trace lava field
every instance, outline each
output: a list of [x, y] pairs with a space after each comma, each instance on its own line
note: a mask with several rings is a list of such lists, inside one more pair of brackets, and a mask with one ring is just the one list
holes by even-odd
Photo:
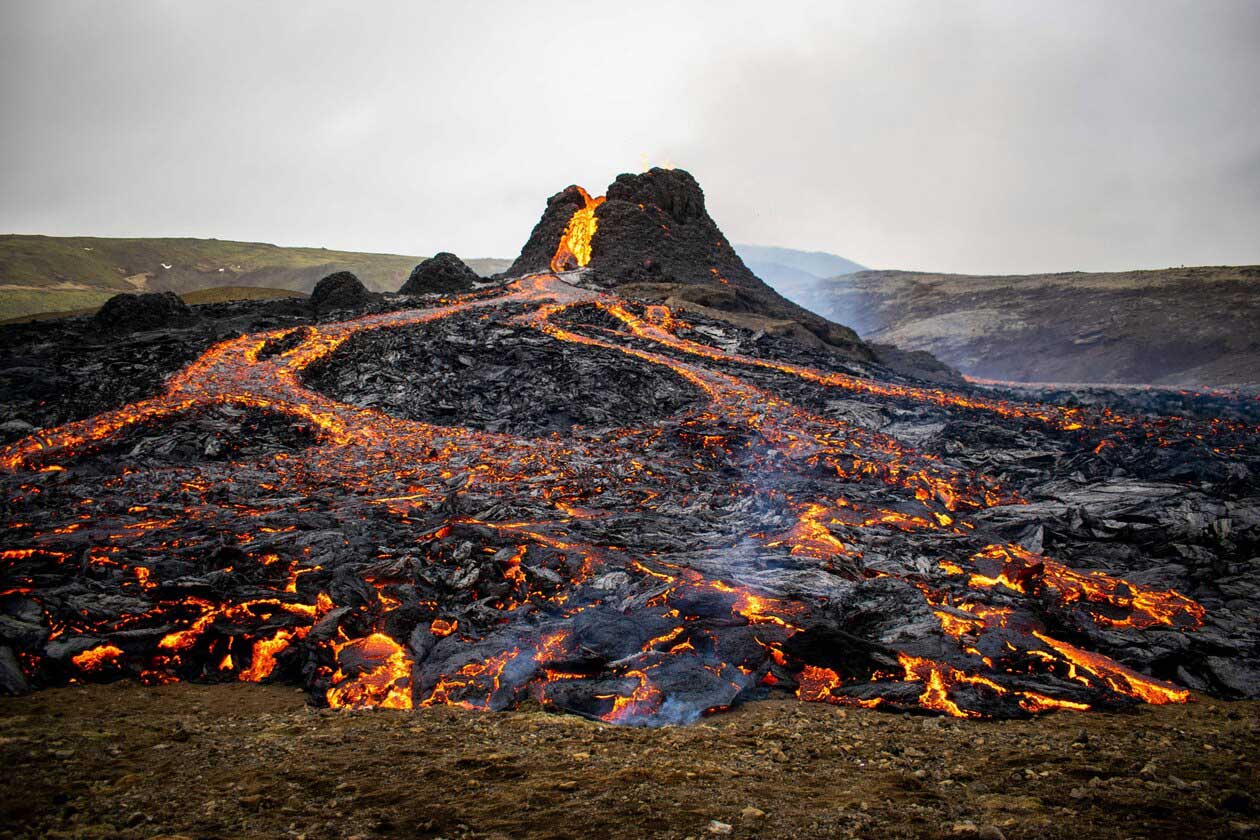
[[[92, 345], [74, 324], [37, 326], [4, 337], [2, 363], [29, 371], [56, 353], [65, 380], [51, 396], [5, 393], [32, 425], [3, 424], [14, 438], [0, 453], [5, 535], [0, 582], [0, 687], [12, 693], [74, 681], [287, 681], [307, 688], [314, 703], [339, 707], [510, 709], [525, 702], [619, 724], [681, 724], [760, 697], [792, 695], [806, 701], [972, 718], [1189, 701], [1193, 690], [1228, 698], [1260, 696], [1260, 460], [1254, 399], [1178, 393], [1179, 414], [1147, 412], [1169, 401], [1159, 393], [1032, 402], [995, 386], [924, 384], [866, 359], [843, 357], [709, 318], [620, 297], [605, 281], [590, 283], [589, 263], [598, 204], [585, 203], [564, 231], [553, 267], [450, 298], [386, 298], [330, 320], [292, 312], [293, 303], [218, 305], [238, 319], [220, 333], [185, 325]], [[100, 354], [77, 373], [61, 357]], [[106, 395], [101, 377], [124, 383]]]

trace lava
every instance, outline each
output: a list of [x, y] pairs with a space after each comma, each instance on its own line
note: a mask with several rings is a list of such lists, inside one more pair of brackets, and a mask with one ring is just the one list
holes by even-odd
[[1078, 572], [1050, 559], [1036, 555], [1016, 545], [990, 545], [971, 559], [979, 565], [991, 566], [995, 561], [1001, 564], [995, 576], [973, 573], [968, 581], [971, 587], [986, 588], [1000, 585], [1027, 595], [1032, 587], [1049, 590], [1058, 604], [1067, 606], [1078, 603], [1090, 611], [1091, 619], [1101, 625], [1116, 628], [1126, 627], [1143, 628], [1159, 625], [1201, 627], [1206, 613], [1202, 606], [1175, 591], [1157, 591], [1115, 578], [1101, 572]]
[[92, 672], [97, 671], [117, 663], [123, 655], [123, 650], [111, 644], [105, 644], [88, 649], [72, 657], [72, 664], [86, 672]]
[[[1102, 701], [1185, 702], [1190, 693], [1052, 635], [1046, 617], [1126, 633], [1166, 627], [1190, 633], [1204, 624], [1204, 607], [1177, 592], [1153, 590], [1097, 571], [1079, 571], [1010, 543], [950, 553], [951, 542], [969, 539], [968, 512], [1023, 501], [1018, 493], [987, 477], [952, 468], [894, 438], [806, 410], [729, 371], [752, 367], [818, 386], [1043, 424], [1062, 432], [1164, 434], [1133, 418], [886, 383], [723, 351], [676, 335], [687, 326], [664, 306], [647, 308], [543, 274], [436, 306], [229, 339], [211, 348], [168, 382], [163, 394], [36, 434], [0, 450], [0, 467], [15, 490], [14, 517], [38, 507], [39, 482], [62, 481], [75, 465], [124, 433], [219, 409], [280, 416], [311, 430], [312, 447], [236, 465], [259, 473], [275, 502], [241, 503], [196, 467], [169, 468], [152, 484], [131, 473], [111, 478], [113, 489], [130, 494], [128, 509], [68, 515], [54, 527], [34, 529], [10, 520], [4, 598], [31, 598], [47, 616], [48, 637], [80, 643], [66, 665], [28, 655], [28, 675], [36, 682], [134, 673], [149, 684], [181, 679], [302, 679], [328, 706], [407, 709], [448, 703], [475, 709], [505, 708], [526, 695], [613, 723], [677, 722], [770, 690], [792, 690], [802, 700], [882, 708], [918, 708], [962, 718], [1086, 709]], [[503, 323], [526, 327], [575, 348], [598, 347], [668, 370], [703, 394], [705, 405], [667, 428], [621, 428], [605, 436], [527, 438], [405, 420], [313, 391], [302, 377], [356, 334], [503, 311]], [[791, 640], [807, 637], [833, 601], [831, 588], [888, 580], [915, 587], [950, 651], [949, 662], [909, 649], [873, 649], [879, 668], [810, 660]], [[417, 524], [414, 546], [379, 546], [367, 572], [339, 576], [308, 533], [287, 522], [332, 490], [344, 494], [347, 519], [382, 515]], [[638, 512], [682, 511], [701, 497], [713, 508], [712, 544], [672, 556], [627, 550], [611, 528], [600, 542], [588, 538], [615, 518], [602, 497], [613, 486], [640, 486]], [[130, 603], [116, 615], [85, 615], [59, 609], [40, 587], [78, 568], [81, 555], [96, 574], [126, 571]], [[156, 558], [191, 552], [196, 534], [234, 535], [215, 574], [248, 579], [251, 596], [234, 600], [163, 576]], [[944, 553], [937, 568], [898, 574], [865, 564], [863, 541], [911, 532], [940, 534]], [[587, 265], [600, 201], [584, 193], [551, 262], [555, 272]], [[598, 641], [623, 651], [616, 657], [593, 657], [578, 629], [621, 609], [635, 621]], [[727, 471], [757, 476], [757, 480], [674, 494], [672, 483], [699, 482]], [[552, 519], [513, 517], [510, 502], [519, 495], [549, 502]], [[793, 563], [797, 589], [775, 589], [761, 566]], [[719, 513], [753, 517], [761, 505], [767, 527], [721, 530]], [[586, 308], [611, 320], [606, 330], [575, 326], [563, 319]], [[855, 484], [876, 488], [880, 504], [850, 502], [836, 491]], [[499, 500], [482, 511], [457, 510], [461, 492]], [[778, 488], [808, 480], [826, 485], [827, 494]], [[617, 608], [599, 593], [636, 586]]]
[[582, 187], [577, 188], [585, 205], [575, 211], [568, 223], [550, 263], [552, 271], [561, 272], [587, 266], [590, 262], [592, 242], [599, 226], [594, 212], [598, 206], [604, 202], [604, 196], [593, 198]]

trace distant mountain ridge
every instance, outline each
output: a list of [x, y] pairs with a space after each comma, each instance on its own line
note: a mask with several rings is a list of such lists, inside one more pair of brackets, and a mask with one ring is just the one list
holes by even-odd
[[[423, 256], [353, 252], [212, 239], [67, 237], [11, 234], [0, 236], [0, 319], [34, 313], [91, 307], [121, 291], [188, 291], [213, 287], [262, 287], [309, 292], [320, 278], [336, 271], [351, 270], [373, 291], [396, 291]], [[484, 276], [504, 270], [510, 261], [493, 259], [467, 259], [469, 267]]]
[[750, 244], [735, 244], [735, 249], [745, 263], [774, 264], [812, 275], [823, 279], [869, 269], [849, 259], [831, 253], [819, 251], [804, 251], [774, 246], [766, 246]]
[[824, 314], [820, 307], [826, 303], [826, 294], [822, 291], [829, 279], [865, 270], [866, 267], [844, 257], [822, 251], [804, 251], [780, 247], [748, 244], [735, 244], [735, 250], [750, 270], [784, 296], [795, 303], [819, 314]]

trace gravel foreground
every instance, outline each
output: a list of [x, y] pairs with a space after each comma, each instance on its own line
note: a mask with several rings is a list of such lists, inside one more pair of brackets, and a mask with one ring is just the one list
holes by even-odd
[[0, 760], [5, 770], [0, 806], [0, 837], [306, 837], [310, 838], [393, 837], [825, 837], [1090, 838], [1254, 836], [1260, 829], [1260, 702], [1221, 703], [1205, 699], [1187, 706], [1143, 707], [1131, 713], [1052, 714], [1030, 721], [960, 721], [779, 701], [754, 703], [686, 728], [619, 728], [531, 709], [493, 715], [449, 708], [351, 713], [310, 708], [299, 690], [283, 686], [183, 684], [150, 688], [117, 683], [63, 688], [0, 701]]

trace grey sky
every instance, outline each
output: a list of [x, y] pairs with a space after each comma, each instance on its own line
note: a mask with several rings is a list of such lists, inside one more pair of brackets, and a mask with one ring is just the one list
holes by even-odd
[[189, 235], [408, 253], [452, 250], [467, 256], [514, 256], [552, 193], [574, 181], [599, 192], [618, 173], [668, 161], [697, 175], [718, 223], [733, 240], [835, 252], [872, 266], [974, 272], [1100, 270], [1191, 264], [1260, 263], [1260, 2], [824, 2], [311, 2], [77, 2], [0, 0], [0, 231], [123, 236]]

